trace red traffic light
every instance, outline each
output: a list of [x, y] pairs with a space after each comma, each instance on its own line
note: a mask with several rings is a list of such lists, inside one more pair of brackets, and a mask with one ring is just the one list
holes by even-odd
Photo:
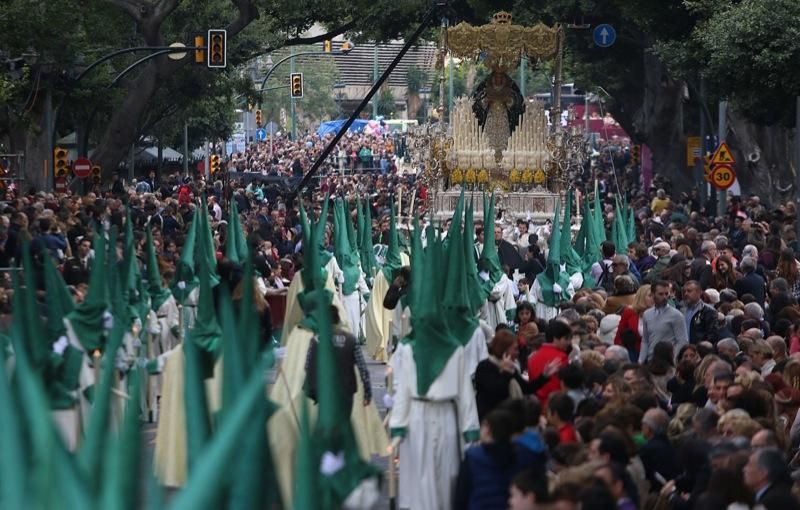
[[227, 64], [227, 31], [223, 29], [213, 29], [208, 31], [207, 45], [207, 66], [210, 68], [225, 68]]
[[290, 93], [292, 98], [303, 98], [303, 73], [290, 73]]

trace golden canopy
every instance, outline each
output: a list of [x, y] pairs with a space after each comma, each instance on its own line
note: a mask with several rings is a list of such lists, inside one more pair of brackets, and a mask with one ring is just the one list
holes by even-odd
[[463, 22], [447, 30], [447, 44], [450, 51], [455, 57], [468, 58], [473, 57], [482, 52], [486, 55], [485, 65], [495, 71], [507, 72], [517, 67], [521, 56], [537, 59], [548, 59], [556, 56], [559, 48], [560, 27], [549, 27], [541, 23], [531, 27], [527, 27], [511, 24], [512, 14], [502, 11], [494, 15], [490, 24], [476, 27]]

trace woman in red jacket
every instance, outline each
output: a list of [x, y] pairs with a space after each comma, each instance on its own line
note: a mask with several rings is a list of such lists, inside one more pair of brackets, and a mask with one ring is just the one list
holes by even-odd
[[625, 307], [622, 312], [620, 321], [614, 341], [615, 345], [620, 345], [626, 348], [631, 356], [631, 360], [637, 360], [641, 346], [642, 336], [642, 325], [640, 318], [644, 311], [653, 306], [653, 301], [650, 284], [645, 284], [640, 287], [636, 293], [633, 303], [630, 307]]

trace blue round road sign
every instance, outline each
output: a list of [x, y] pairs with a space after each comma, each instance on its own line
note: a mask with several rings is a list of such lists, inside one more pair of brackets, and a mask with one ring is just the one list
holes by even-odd
[[617, 36], [615, 29], [609, 24], [603, 24], [596, 26], [593, 32], [593, 39], [596, 45], [603, 48], [609, 47], [613, 45]]
[[258, 141], [262, 141], [266, 140], [267, 136], [266, 134], [266, 130], [262, 128], [260, 128], [256, 130], [256, 138]]

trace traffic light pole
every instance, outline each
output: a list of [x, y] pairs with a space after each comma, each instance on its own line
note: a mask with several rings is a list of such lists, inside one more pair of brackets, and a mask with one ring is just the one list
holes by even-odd
[[52, 104], [52, 89], [48, 83], [45, 92], [45, 122], [48, 132], [48, 150], [50, 165], [45, 165], [45, 171], [47, 172], [46, 179], [48, 190], [55, 190], [55, 159], [54, 155], [56, 142], [55, 137], [55, 116]]
[[417, 29], [409, 38], [401, 50], [389, 65], [345, 123], [341, 127], [335, 136], [318, 157], [310, 169], [289, 196], [287, 202], [290, 207], [299, 193], [306, 187], [321, 165], [328, 157], [338, 143], [378, 90], [388, 78], [404, 56], [416, 42], [423, 32], [436, 17], [436, 13], [439, 8], [446, 6], [446, 2], [437, 1], [426, 13]]
[[188, 139], [188, 123], [184, 123], [183, 130], [183, 149], [184, 155], [183, 166], [184, 176], [188, 175], [189, 150]]
[[[727, 111], [728, 101], [720, 101], [719, 104], [718, 122], [719, 134], [718, 132], [719, 138], [718, 143], [721, 144], [726, 141], [727, 127]], [[717, 199], [718, 215], [720, 217], [724, 216], [727, 209], [727, 190], [719, 190]]]
[[[294, 96], [290, 94], [290, 102], [291, 124], [291, 139], [294, 143], [296, 140], [296, 121], [295, 100]], [[294, 48], [292, 46], [290, 49], [290, 74], [295, 72]]]
[[278, 66], [284, 62], [299, 56], [316, 55], [347, 55], [349, 52], [338, 51], [334, 52], [326, 52], [314, 51], [312, 52], [306, 52], [294, 53], [276, 62], [266, 74], [262, 81], [259, 91], [259, 99], [258, 106], [261, 107], [261, 102], [263, 98], [263, 92], [277, 88], [281, 88], [285, 86], [280, 86], [268, 88], [265, 88], [268, 80]]

